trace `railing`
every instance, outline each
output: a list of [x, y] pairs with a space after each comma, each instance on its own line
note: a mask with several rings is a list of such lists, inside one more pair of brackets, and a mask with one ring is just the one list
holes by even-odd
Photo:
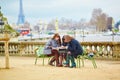
[[120, 42], [83, 42], [80, 44], [84, 47], [82, 48], [87, 47], [88, 47], [94, 51], [96, 51], [96, 52], [95, 56], [98, 57], [111, 58], [120, 58]]
[[[83, 48], [88, 47], [93, 50], [96, 51], [95, 55], [97, 58], [101, 57], [101, 58], [105, 57], [103, 58], [120, 58], [120, 42], [81, 42], [81, 46], [82, 44]], [[33, 56], [35, 55], [35, 51], [34, 53], [35, 48], [42, 45], [43, 47], [45, 44], [45, 42], [9, 42], [9, 55], [15, 55], [26, 56], [24, 55], [29, 56]], [[4, 46], [4, 42], [0, 42], [0, 55], [4, 55], [5, 50]]]

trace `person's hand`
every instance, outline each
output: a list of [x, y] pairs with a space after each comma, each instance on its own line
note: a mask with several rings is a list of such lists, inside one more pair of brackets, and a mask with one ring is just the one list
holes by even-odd
[[48, 46], [49, 49], [52, 49], [52, 46]]
[[52, 49], [57, 50], [59, 50], [59, 47], [52, 47]]
[[65, 46], [66, 49], [68, 49], [68, 46]]
[[69, 51], [66, 53], [69, 55], [71, 55], [71, 52]]
[[61, 48], [64, 48], [64, 46], [61, 46]]
[[62, 49], [66, 49], [66, 47], [64, 46], [62, 46], [58, 48]]

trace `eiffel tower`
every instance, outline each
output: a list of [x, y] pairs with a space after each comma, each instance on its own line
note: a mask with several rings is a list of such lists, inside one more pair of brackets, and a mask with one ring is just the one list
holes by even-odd
[[22, 24], [24, 24], [25, 20], [25, 17], [23, 13], [23, 7], [22, 0], [20, 0], [19, 7], [20, 5], [19, 12], [17, 25]]

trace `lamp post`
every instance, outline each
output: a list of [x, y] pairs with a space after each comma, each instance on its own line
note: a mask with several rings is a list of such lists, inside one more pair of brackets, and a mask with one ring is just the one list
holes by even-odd
[[32, 42], [32, 29], [30, 27], [30, 36]]
[[85, 36], [85, 24], [83, 22], [82, 27], [83, 25], [82, 32], [82, 40], [84, 43], [85, 38], [84, 40]]
[[[9, 69], [9, 52], [8, 52], [8, 41], [9, 41], [9, 37], [8, 37], [8, 31], [7, 31], [4, 29], [4, 21], [2, 20], [3, 17], [2, 16], [0, 16], [0, 34], [4, 35], [4, 36], [0, 37], [0, 41], [4, 41], [5, 46], [4, 47], [5, 48], [5, 63], [6, 63], [6, 69]], [[1, 10], [0, 10], [0, 13], [1, 13]], [[1, 8], [0, 8], [1, 9]]]
[[76, 38], [76, 28], [73, 28], [74, 34], [74, 38]]
[[58, 19], [56, 19], [55, 24], [55, 28], [57, 34], [59, 29], [58, 23]]
[[83, 27], [82, 34], [82, 38], [83, 36], [82, 40], [84, 43], [85, 32], [84, 33], [84, 29]]
[[114, 29], [112, 29], [112, 41], [114, 41], [114, 37], [115, 33], [114, 34]]
[[112, 41], [114, 41], [114, 37], [115, 33], [114, 28], [114, 20], [112, 20]]
[[40, 21], [38, 33], [39, 35], [39, 39], [42, 39], [40, 38], [42, 33], [43, 33], [42, 29], [43, 31], [43, 24], [42, 26], [43, 23], [41, 19]]

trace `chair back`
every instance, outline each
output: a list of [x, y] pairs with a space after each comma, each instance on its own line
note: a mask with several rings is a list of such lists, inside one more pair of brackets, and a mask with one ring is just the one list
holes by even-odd
[[45, 47], [41, 46], [39, 47], [38, 48], [35, 53], [37, 53], [35, 54], [39, 57], [43, 55], [44, 53], [43, 54], [44, 48]]

